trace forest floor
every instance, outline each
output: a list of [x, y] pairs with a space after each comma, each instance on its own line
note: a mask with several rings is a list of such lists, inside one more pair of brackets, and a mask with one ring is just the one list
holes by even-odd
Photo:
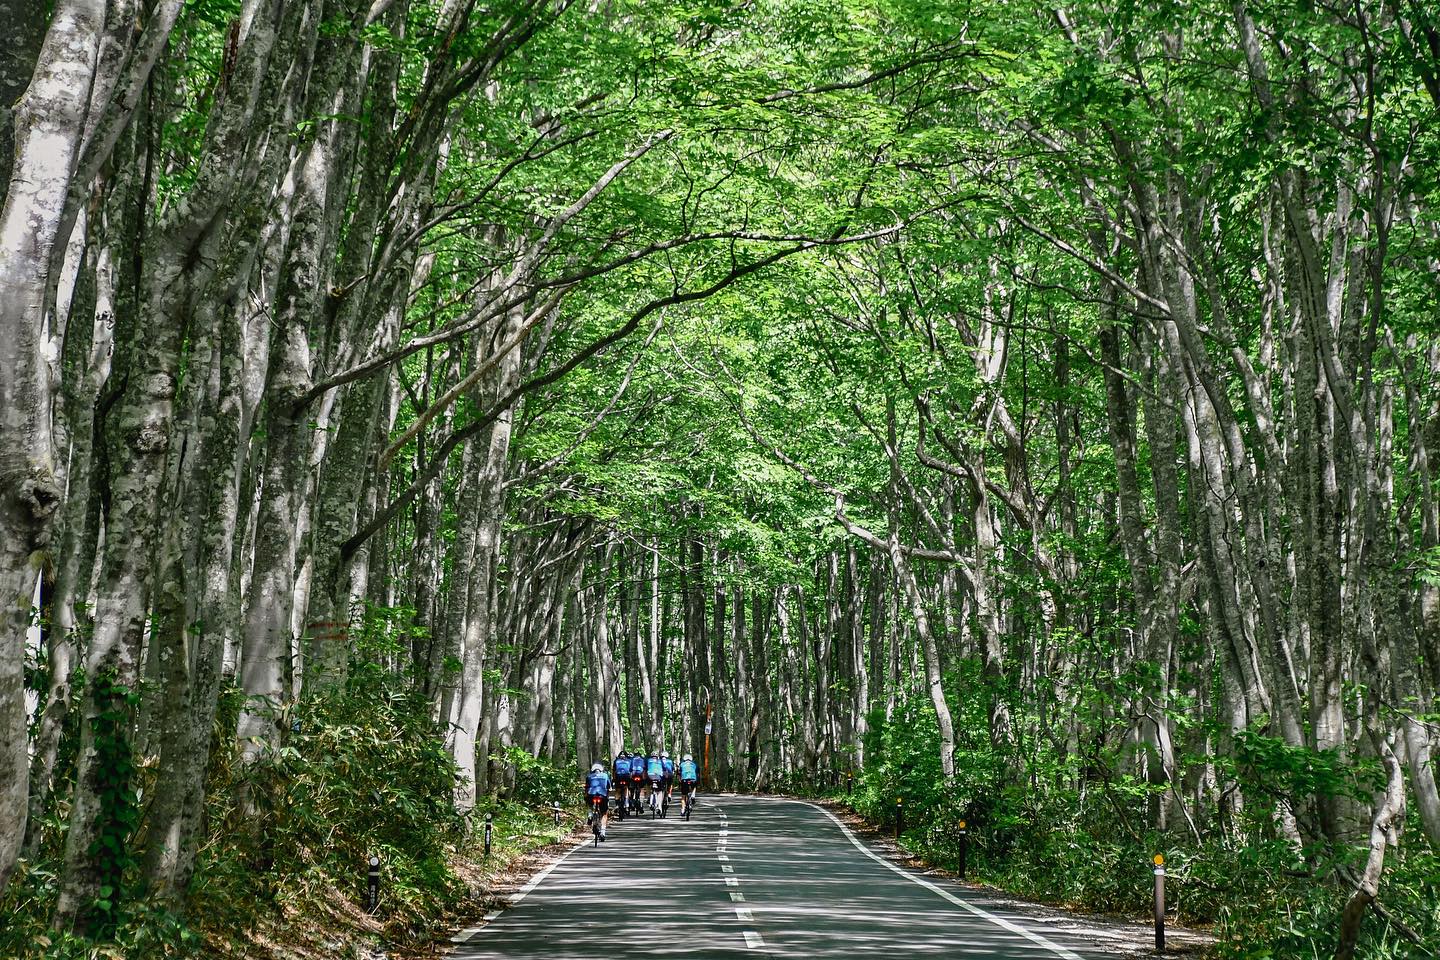
[[[1050, 929], [1093, 943], [1094, 949], [1120, 956], [1154, 955], [1153, 921], [1147, 918], [1142, 922], [1130, 917], [1087, 912], [1067, 904], [1050, 904], [1016, 898], [1002, 888], [970, 880], [962, 880], [952, 871], [932, 864], [902, 848], [881, 828], [840, 803], [823, 799], [809, 801], [830, 811], [876, 852], [892, 862], [931, 877], [941, 877], [958, 886], [983, 893], [987, 900], [1026, 917], [1040, 930]], [[1166, 953], [1203, 958], [1217, 945], [1216, 938], [1204, 930], [1187, 928], [1168, 921], [1166, 927]]]
[[534, 829], [541, 815], [527, 818], [522, 829], [505, 836], [498, 821], [491, 857], [486, 857], [477, 838], [454, 850], [448, 865], [464, 888], [440, 915], [423, 916], [398, 910], [385, 920], [366, 914], [353, 892], [318, 883], [280, 898], [279, 910], [246, 911], [251, 918], [248, 927], [239, 930], [228, 912], [200, 924], [205, 932], [205, 957], [227, 960], [419, 960], [444, 956], [450, 952], [452, 931], [479, 923], [487, 913], [504, 905], [528, 879], [572, 846], [581, 833], [579, 824], [561, 829]]

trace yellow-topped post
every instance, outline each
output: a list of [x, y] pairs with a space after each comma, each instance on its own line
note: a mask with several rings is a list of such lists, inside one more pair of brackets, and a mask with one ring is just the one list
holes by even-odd
[[968, 849], [968, 833], [966, 820], [962, 819], [958, 822], [959, 834], [959, 857], [958, 870], [960, 879], [965, 879], [967, 871]]
[[1154, 908], [1155, 942], [1157, 952], [1164, 952], [1165, 946], [1165, 931], [1164, 927], [1165, 913], [1165, 859], [1163, 854], [1157, 854], [1153, 856], [1155, 884], [1154, 891]]

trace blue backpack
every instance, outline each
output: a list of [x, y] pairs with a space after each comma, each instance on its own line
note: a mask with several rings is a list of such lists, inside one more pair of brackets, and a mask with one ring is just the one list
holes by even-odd
[[631, 770], [631, 759], [628, 757], [617, 757], [614, 761], [613, 769], [616, 777], [622, 779], [629, 777]]
[[586, 792], [589, 797], [605, 796], [609, 794], [610, 781], [609, 776], [602, 772], [590, 772], [586, 780]]
[[673, 776], [675, 769], [675, 763], [673, 759], [667, 758], [662, 759], [662, 765], [666, 776], [668, 777]]
[[647, 776], [653, 779], [661, 779], [664, 775], [664, 768], [661, 759], [657, 756], [652, 756], [647, 760], [646, 770]]
[[682, 761], [680, 768], [682, 781], [688, 780], [692, 781], [698, 779], [697, 774], [697, 766], [693, 760]]

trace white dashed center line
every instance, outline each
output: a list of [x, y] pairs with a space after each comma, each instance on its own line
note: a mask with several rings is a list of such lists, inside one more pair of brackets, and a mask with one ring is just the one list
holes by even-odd
[[[738, 890], [739, 882], [727, 852], [727, 847], [729, 832], [725, 813], [721, 811], [717, 813], [721, 824], [716, 837], [716, 853], [732, 903], [745, 903], [747, 898]], [[757, 931], [745, 930], [743, 934], [748, 949], [762, 949], [765, 943]], [[737, 921], [749, 923], [754, 922], [753, 912], [749, 908], [735, 907]]]

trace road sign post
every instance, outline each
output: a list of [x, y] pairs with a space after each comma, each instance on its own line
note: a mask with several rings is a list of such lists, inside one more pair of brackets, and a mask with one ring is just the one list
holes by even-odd
[[967, 824], [965, 820], [959, 820], [959, 847], [958, 870], [959, 876], [962, 880], [966, 878], [968, 853], [968, 835]]
[[552, 803], [553, 819], [554, 825], [558, 828], [561, 821], [561, 808], [558, 800]]
[[1155, 948], [1157, 953], [1163, 953], [1165, 949], [1165, 871], [1163, 855], [1158, 854], [1153, 857], [1154, 865], [1154, 908]]
[[380, 860], [378, 856], [372, 855], [368, 861], [368, 874], [366, 907], [369, 914], [374, 914], [378, 908], [380, 876]]
[[487, 813], [485, 818], [484, 829], [484, 855], [487, 859], [491, 854], [492, 850], [493, 820], [493, 814]]
[[710, 779], [710, 755], [711, 737], [713, 726], [713, 703], [707, 703], [706, 721], [704, 729], [705, 735], [703, 780], [708, 788], [712, 786]]
[[895, 824], [895, 838], [897, 845], [903, 831], [903, 798], [896, 798]]

